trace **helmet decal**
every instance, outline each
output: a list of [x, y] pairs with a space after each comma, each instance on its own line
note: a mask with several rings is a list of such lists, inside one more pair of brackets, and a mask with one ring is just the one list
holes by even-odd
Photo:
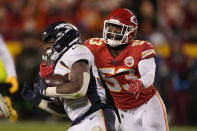
[[136, 24], [137, 26], [137, 20], [135, 16], [133, 15], [130, 19], [131, 22]]

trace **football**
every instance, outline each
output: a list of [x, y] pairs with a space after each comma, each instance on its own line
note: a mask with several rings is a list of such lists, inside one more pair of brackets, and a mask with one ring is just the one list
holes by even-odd
[[50, 75], [44, 78], [44, 80], [48, 87], [49, 86], [56, 86], [64, 84], [70, 81], [68, 79], [66, 76], [58, 74], [53, 74], [51, 75]]

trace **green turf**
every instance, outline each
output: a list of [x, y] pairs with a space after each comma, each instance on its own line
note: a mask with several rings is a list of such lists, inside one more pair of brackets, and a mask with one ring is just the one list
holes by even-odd
[[[65, 131], [69, 128], [70, 124], [71, 123], [55, 122], [43, 122], [27, 121], [22, 121], [14, 123], [11, 123], [7, 121], [0, 121], [0, 131]], [[197, 131], [197, 127], [188, 127], [190, 126], [176, 127], [172, 126], [171, 128], [170, 126], [170, 131]]]
[[180, 127], [170, 127], [170, 131], [197, 131], [197, 126], [194, 127], [190, 126], [182, 126]]
[[65, 131], [69, 128], [70, 124], [69, 123], [55, 122], [37, 122], [33, 121], [35, 122], [30, 121], [26, 122], [22, 121], [24, 122], [8, 123], [10, 122], [1, 122], [0, 120], [0, 131]]

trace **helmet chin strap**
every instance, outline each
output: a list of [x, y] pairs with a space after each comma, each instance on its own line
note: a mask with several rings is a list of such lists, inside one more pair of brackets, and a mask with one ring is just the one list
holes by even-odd
[[115, 40], [107, 39], [107, 44], [112, 47], [119, 47], [119, 46], [127, 44], [128, 43], [122, 43], [122, 39], [121, 41], [117, 40]]

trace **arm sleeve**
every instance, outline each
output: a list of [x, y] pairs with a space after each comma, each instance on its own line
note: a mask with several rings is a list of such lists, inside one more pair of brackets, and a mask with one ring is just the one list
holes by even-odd
[[16, 77], [16, 71], [15, 69], [14, 62], [11, 55], [10, 56], [10, 52], [9, 52], [5, 43], [1, 36], [0, 37], [0, 57], [6, 70], [8, 78], [9, 77], [13, 76]]
[[155, 76], [156, 65], [154, 59], [155, 58], [150, 58], [148, 59], [144, 59], [139, 62], [138, 66], [139, 72], [141, 76], [142, 77], [138, 80], [141, 80], [145, 88], [147, 88], [151, 86], [153, 84]]

